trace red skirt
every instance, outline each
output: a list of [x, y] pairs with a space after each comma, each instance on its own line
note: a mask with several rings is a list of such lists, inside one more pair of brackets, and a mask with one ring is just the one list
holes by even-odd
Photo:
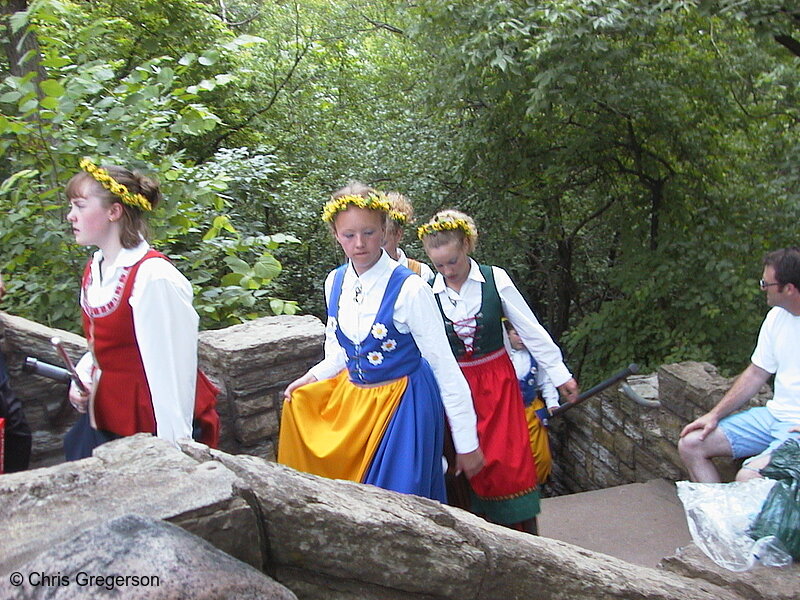
[[[477, 421], [479, 443], [484, 455], [485, 467], [468, 481], [483, 512], [498, 522], [516, 522], [535, 516], [539, 511], [536, 470], [531, 451], [527, 424], [519, 385], [512, 363], [504, 348], [483, 357], [458, 363], [472, 392]], [[494, 512], [498, 513], [496, 518], [491, 517]]]

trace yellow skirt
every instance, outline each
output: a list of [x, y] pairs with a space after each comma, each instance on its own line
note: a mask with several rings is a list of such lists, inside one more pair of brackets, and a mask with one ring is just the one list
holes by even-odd
[[535, 411], [546, 406], [540, 398], [536, 398], [531, 404], [525, 408], [525, 411], [529, 434], [531, 449], [536, 467], [537, 477], [540, 484], [545, 482], [548, 478], [552, 469], [552, 458], [549, 443], [547, 428], [543, 426]]
[[350, 382], [346, 369], [335, 377], [303, 386], [293, 392], [291, 402], [284, 402], [279, 437], [278, 462], [302, 471], [330, 478], [361, 482], [406, 389], [407, 376], [373, 387], [359, 387]]

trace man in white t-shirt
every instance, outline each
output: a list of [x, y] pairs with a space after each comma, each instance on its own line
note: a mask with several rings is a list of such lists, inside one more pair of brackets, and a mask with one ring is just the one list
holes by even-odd
[[[765, 257], [763, 275], [759, 286], [766, 292], [767, 304], [772, 307], [762, 324], [756, 348], [751, 357], [751, 362], [716, 406], [708, 412], [686, 426], [682, 431], [678, 446], [681, 457], [693, 481], [702, 482], [720, 482], [720, 476], [711, 459], [719, 456], [748, 457], [735, 478], [739, 481], [761, 476], [759, 470], [768, 464], [772, 451], [790, 437], [800, 438], [800, 248], [793, 247], [772, 252]], [[774, 397], [763, 407], [755, 407], [732, 415], [754, 396], [774, 373]]]

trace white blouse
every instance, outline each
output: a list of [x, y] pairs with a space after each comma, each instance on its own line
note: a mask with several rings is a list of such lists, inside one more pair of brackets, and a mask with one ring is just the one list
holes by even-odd
[[[433, 280], [435, 275], [432, 269], [425, 263], [421, 261], [417, 261], [420, 263], [420, 276], [427, 284]], [[408, 269], [408, 258], [401, 248], [397, 248], [398, 257], [397, 262]]]
[[[398, 331], [412, 335], [423, 357], [430, 363], [439, 387], [446, 414], [451, 428], [456, 452], [462, 454], [474, 451], [478, 448], [475, 414], [470, 390], [450, 349], [441, 316], [430, 288], [420, 277], [408, 277], [403, 283], [394, 307], [393, 322]], [[339, 304], [338, 323], [345, 336], [354, 342], [360, 342], [368, 335], [377, 313], [391, 274], [400, 263], [392, 260], [384, 250], [377, 263], [359, 277], [350, 263], [346, 269]], [[333, 377], [346, 367], [346, 356], [335, 335], [335, 322], [329, 316], [326, 328], [324, 359], [309, 371], [318, 381]], [[329, 301], [335, 270], [328, 275], [325, 284], [326, 303]]]
[[[559, 405], [559, 395], [557, 390], [543, 369], [537, 367], [535, 375], [536, 382], [536, 386], [548, 408], [557, 408]], [[530, 373], [531, 367], [530, 353], [524, 348], [519, 350], [513, 349], [509, 343], [506, 348], [511, 358], [518, 380], [522, 379]]]
[[[136, 337], [153, 403], [158, 437], [171, 441], [191, 437], [194, 407], [197, 365], [198, 316], [192, 305], [193, 292], [190, 282], [169, 262], [160, 258], [153, 258], [144, 262], [137, 272], [130, 298]], [[124, 268], [133, 265], [141, 259], [151, 247], [143, 241], [133, 249], [122, 249], [113, 264], [105, 269], [106, 276], [101, 279], [102, 250], [95, 251], [91, 264], [92, 281], [87, 291], [86, 300], [90, 306], [102, 306], [111, 300]], [[76, 367], [82, 379], [88, 384], [92, 379], [91, 375], [94, 364], [91, 353], [86, 353]]]
[[[564, 363], [561, 351], [535, 316], [505, 270], [496, 266], [492, 266], [496, 286], [501, 300], [503, 313], [515, 328], [527, 349], [535, 358], [539, 366], [545, 370], [553, 384], [557, 387], [571, 379], [572, 375]], [[470, 272], [459, 293], [446, 286], [444, 278], [441, 274], [437, 274], [432, 285], [433, 293], [438, 294], [444, 314], [453, 322], [464, 321], [476, 315], [480, 310], [482, 302], [482, 285], [485, 281], [477, 263], [470, 257]], [[454, 328], [467, 347], [472, 345], [474, 328], [468, 325]]]

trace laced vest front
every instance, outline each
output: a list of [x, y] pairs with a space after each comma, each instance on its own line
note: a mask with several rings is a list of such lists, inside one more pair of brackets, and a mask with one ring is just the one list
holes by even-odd
[[[452, 350], [457, 360], [478, 358], [496, 351], [503, 347], [502, 320], [502, 304], [495, 282], [492, 267], [485, 265], [478, 265], [485, 281], [481, 285], [482, 295], [481, 306], [477, 314], [460, 321], [453, 322], [445, 314], [442, 308], [440, 293], [435, 296], [444, 320], [446, 333]], [[463, 340], [456, 332], [455, 326], [466, 327], [472, 330], [472, 345], [468, 347]]]

